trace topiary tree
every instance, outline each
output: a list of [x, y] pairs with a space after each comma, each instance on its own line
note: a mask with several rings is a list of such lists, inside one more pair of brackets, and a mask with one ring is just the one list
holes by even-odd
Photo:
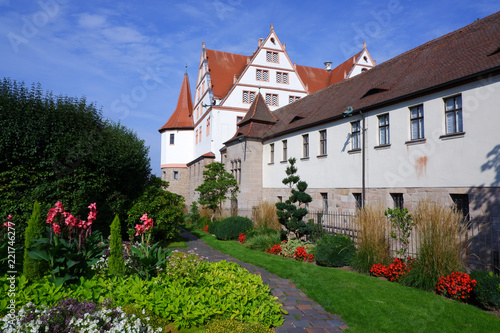
[[308, 211], [305, 207], [306, 204], [312, 201], [312, 197], [305, 192], [308, 186], [305, 181], [300, 181], [300, 177], [296, 174], [298, 169], [295, 166], [296, 161], [295, 157], [288, 160], [289, 164], [286, 170], [287, 177], [283, 179], [282, 183], [289, 186], [291, 190], [291, 196], [284, 202], [280, 202], [276, 203], [278, 221], [290, 232], [294, 233], [296, 238], [299, 238], [312, 232], [312, 226], [304, 222], [303, 218], [307, 215]]
[[28, 251], [32, 245], [32, 239], [36, 239], [43, 238], [45, 233], [46, 225], [45, 221], [42, 219], [40, 211], [40, 205], [38, 201], [34, 202], [32, 215], [28, 221], [27, 226], [25, 230], [24, 252], [23, 263], [23, 275], [25, 275], [28, 280], [34, 281], [42, 278], [47, 268], [44, 261], [34, 259], [29, 256]]
[[110, 255], [108, 261], [108, 270], [109, 274], [113, 276], [115, 275], [120, 276], [125, 273], [125, 263], [123, 257], [123, 249], [121, 233], [121, 226], [119, 217], [116, 215], [111, 225], [110, 232], [111, 237], [110, 242]]
[[204, 182], [195, 189], [200, 193], [199, 203], [205, 206], [213, 211], [212, 221], [217, 212], [220, 212], [222, 208], [222, 203], [226, 201], [228, 198], [227, 194], [229, 193], [231, 199], [235, 198], [239, 189], [237, 182], [233, 175], [226, 171], [223, 163], [217, 162], [213, 162], [205, 166], [206, 170], [203, 171]]

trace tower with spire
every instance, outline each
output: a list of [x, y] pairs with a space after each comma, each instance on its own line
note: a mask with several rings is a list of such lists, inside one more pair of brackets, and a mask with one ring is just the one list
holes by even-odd
[[187, 163], [193, 160], [194, 156], [194, 126], [192, 114], [193, 109], [191, 93], [188, 75], [186, 69], [183, 80], [176, 108], [168, 120], [159, 130], [161, 134], [161, 160], [162, 180], [169, 181], [169, 190], [185, 197], [187, 196], [187, 187], [189, 179]]

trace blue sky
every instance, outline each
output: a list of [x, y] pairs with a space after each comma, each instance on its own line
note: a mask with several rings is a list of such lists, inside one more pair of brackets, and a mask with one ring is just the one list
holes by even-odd
[[175, 108], [186, 64], [192, 89], [195, 85], [202, 43], [206, 42], [207, 48], [246, 55], [250, 55], [256, 50], [259, 38], [266, 38], [272, 23], [281, 42], [285, 43], [290, 59], [300, 65], [323, 67], [323, 62], [330, 61], [336, 66], [359, 51], [364, 40], [372, 57], [378, 64], [428, 41], [453, 31], [500, 10], [499, 0], [445, 0], [319, 1], [253, 1], [231, 0], [204, 1], [184, 0], [179, 1], [157, 0], [130, 1], [90, 0], [0, 0], [0, 75], [30, 84], [38, 81], [44, 90], [74, 97], [84, 97], [101, 109], [105, 117], [131, 128], [150, 148], [151, 165], [155, 174], [160, 175], [160, 135], [157, 130], [165, 123]]

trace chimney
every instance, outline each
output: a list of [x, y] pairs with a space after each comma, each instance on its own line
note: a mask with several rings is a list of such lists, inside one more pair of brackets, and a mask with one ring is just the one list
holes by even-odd
[[233, 80], [233, 84], [236, 83], [237, 79], [237, 74], [234, 74]]
[[286, 48], [286, 43], [283, 43], [283, 50], [287, 49]]
[[366, 49], [366, 41], [364, 41], [363, 44], [363, 49]]
[[331, 67], [332, 63], [331, 61], [326, 61], [328, 62], [324, 62], [325, 69], [328, 71], [331, 71]]
[[259, 38], [258, 46], [260, 47], [263, 41], [263, 38]]

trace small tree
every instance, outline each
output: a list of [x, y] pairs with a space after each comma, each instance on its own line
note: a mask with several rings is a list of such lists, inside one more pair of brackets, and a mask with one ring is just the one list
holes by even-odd
[[[289, 165], [286, 170], [287, 177], [283, 179], [282, 183], [289, 186], [291, 190], [291, 196], [284, 202], [280, 202], [276, 203], [278, 220], [289, 232], [293, 232], [296, 238], [299, 238], [312, 232], [312, 226], [306, 223], [302, 219], [307, 215], [308, 211], [305, 207], [306, 204], [312, 201], [312, 197], [305, 192], [308, 186], [305, 181], [300, 181], [300, 177], [296, 174], [298, 169], [295, 167], [296, 159], [291, 157], [288, 161]], [[300, 206], [304, 204], [304, 208]]]
[[111, 225], [110, 233], [111, 237], [110, 242], [110, 256], [108, 260], [108, 270], [109, 274], [113, 276], [115, 275], [120, 276], [125, 273], [125, 265], [123, 257], [123, 248], [121, 234], [121, 226], [120, 221], [118, 215], [116, 215]]
[[23, 275], [25, 275], [27, 279], [32, 281], [37, 280], [43, 277], [44, 272], [47, 268], [43, 261], [34, 259], [28, 255], [28, 250], [32, 245], [32, 239], [42, 238], [44, 235], [46, 224], [41, 217], [40, 209], [40, 204], [36, 201], [35, 201], [32, 214], [27, 224], [27, 228], [25, 230], [25, 239], [23, 267]]
[[409, 244], [409, 240], [414, 224], [413, 218], [406, 208], [401, 209], [397, 207], [393, 209], [388, 208], [385, 212], [385, 216], [389, 218], [392, 228], [390, 236], [394, 239], [399, 240], [401, 247], [396, 253], [401, 255], [406, 259], [406, 254], [408, 250]]
[[206, 166], [206, 170], [203, 172], [204, 182], [195, 189], [200, 193], [200, 197], [198, 201], [200, 204], [204, 205], [213, 211], [212, 220], [217, 212], [221, 212], [222, 205], [228, 198], [227, 194], [229, 193], [231, 199], [235, 198], [239, 189], [237, 182], [233, 175], [226, 171], [223, 163], [217, 162], [212, 162]]

